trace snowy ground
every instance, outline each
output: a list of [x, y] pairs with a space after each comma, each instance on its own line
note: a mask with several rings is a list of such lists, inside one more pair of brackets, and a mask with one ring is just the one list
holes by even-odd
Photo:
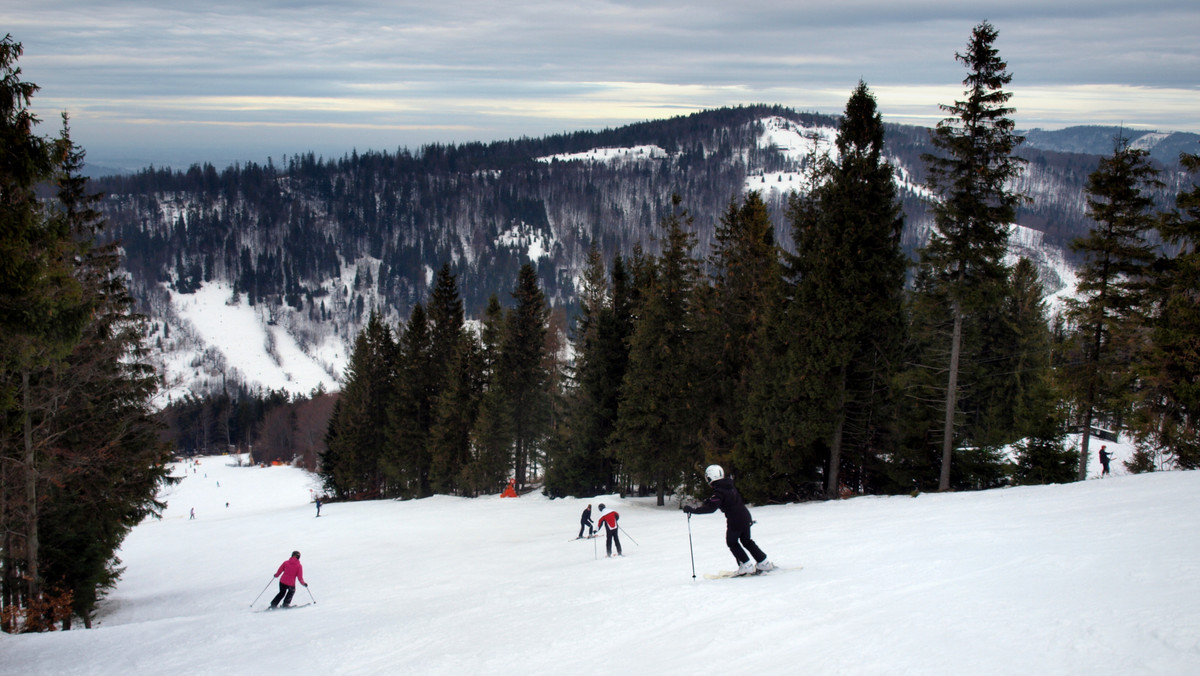
[[[1200, 665], [1200, 472], [1176, 472], [1114, 477], [1068, 485], [755, 507], [755, 539], [780, 566], [804, 566], [749, 579], [705, 580], [702, 573], [731, 568], [720, 514], [692, 518], [696, 579], [689, 558], [689, 522], [681, 512], [644, 499], [594, 498], [620, 511], [626, 557], [605, 559], [602, 540], [573, 541], [585, 500], [453, 498], [326, 505], [315, 519], [311, 476], [293, 467], [239, 468], [227, 457], [204, 458], [171, 493], [165, 518], [135, 528], [120, 554], [127, 571], [93, 630], [0, 637], [0, 674], [701, 674], [1198, 674]], [[261, 612], [275, 589], [272, 574], [293, 549], [300, 549], [309, 589], [298, 588], [296, 601], [318, 604], [289, 611]]]

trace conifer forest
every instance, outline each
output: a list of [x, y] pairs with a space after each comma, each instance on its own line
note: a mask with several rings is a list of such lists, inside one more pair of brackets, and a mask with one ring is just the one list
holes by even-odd
[[[722, 464], [748, 502], [759, 504], [1082, 480], [1099, 435], [1119, 433], [1137, 440], [1130, 471], [1200, 467], [1200, 183], [1200, 155], [1185, 152], [1165, 162], [1118, 133], [1102, 157], [1029, 149], [1013, 121], [1013, 75], [996, 48], [997, 29], [983, 21], [955, 57], [964, 72], [962, 99], [940, 103], [945, 118], [929, 130], [885, 124], [869, 84], [857, 82], [837, 118], [757, 107], [545, 139], [348, 156], [338, 161], [299, 155], [281, 165], [159, 170], [88, 180], [65, 113], [56, 135], [42, 135], [29, 107], [38, 87], [21, 79], [19, 42], [0, 41], [0, 364], [0, 624], [6, 632], [89, 625], [99, 600], [121, 573], [116, 553], [130, 528], [162, 508], [155, 495], [169, 480], [163, 467], [175, 454], [249, 449], [257, 462], [296, 462], [319, 474], [328, 501], [496, 494], [508, 484], [553, 496], [654, 495], [660, 505], [701, 491], [705, 465]], [[167, 339], [163, 289], [185, 294], [220, 278], [277, 322], [301, 316], [312, 343], [335, 325], [351, 347], [338, 390], [299, 395], [258, 390], [232, 378], [161, 405], [152, 347]], [[750, 151], [713, 125], [770, 115], [836, 128], [829, 151], [806, 157], [799, 189], [769, 192], [764, 178], [782, 161], [768, 149]], [[1044, 266], [1013, 251], [1010, 225], [1021, 222], [1069, 252], [1077, 283], [1052, 305]], [[673, 159], [663, 166], [631, 164], [635, 182], [618, 182], [615, 168], [543, 159], [603, 145], [634, 147], [654, 134]], [[575, 217], [577, 228], [549, 240], [553, 258], [493, 246], [513, 223], [540, 232]], [[1045, 193], [1030, 177], [1074, 177], [1075, 194]], [[555, 190], [578, 196], [570, 218], [547, 207]], [[341, 293], [322, 284], [367, 258]], [[671, 140], [681, 129], [704, 140], [702, 147]], [[760, 168], [758, 186], [731, 157]], [[921, 192], [899, 184], [901, 161]]]

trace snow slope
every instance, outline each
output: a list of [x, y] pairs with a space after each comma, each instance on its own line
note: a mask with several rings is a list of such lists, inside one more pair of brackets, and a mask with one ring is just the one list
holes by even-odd
[[[602, 540], [573, 541], [585, 500], [458, 498], [328, 504], [315, 519], [312, 476], [291, 467], [238, 468], [229, 457], [206, 458], [169, 494], [166, 518], [136, 527], [120, 553], [127, 570], [94, 629], [36, 635], [0, 635], [0, 674], [656, 674], [736, 673], [747, 674], [1197, 674], [1200, 662], [1200, 473], [1184, 471], [1108, 478], [1069, 485], [756, 507], [755, 539], [780, 566], [804, 566], [749, 579], [705, 580], [702, 574], [732, 567], [719, 514], [691, 518], [697, 579], [693, 579], [689, 553], [689, 520], [674, 507], [658, 508], [649, 499], [593, 498], [620, 511], [626, 557], [605, 559]], [[261, 612], [275, 589], [272, 573], [294, 548], [301, 550], [309, 589], [298, 588], [296, 602], [318, 601], [298, 610]]]

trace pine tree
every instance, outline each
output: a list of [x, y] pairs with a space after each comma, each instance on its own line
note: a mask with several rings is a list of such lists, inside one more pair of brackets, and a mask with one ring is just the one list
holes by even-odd
[[820, 173], [825, 181], [806, 199], [792, 204], [793, 234], [797, 252], [792, 261], [791, 276], [796, 280], [795, 305], [790, 314], [804, 329], [794, 344], [797, 354], [793, 359], [809, 384], [804, 399], [806, 426], [812, 436], [823, 440], [829, 452], [826, 492], [832, 498], [840, 494], [844, 447], [854, 448], [860, 475], [857, 488], [863, 488], [862, 476], [869, 455], [891, 451], [880, 445], [890, 424], [891, 374], [898, 368], [902, 318], [902, 295], [907, 262], [900, 249], [903, 220], [890, 165], [883, 159], [884, 131], [875, 101], [866, 84], [861, 81], [849, 100], [837, 139], [838, 159], [825, 161]]
[[750, 191], [741, 202], [731, 201], [715, 232], [715, 240], [709, 262], [711, 285], [698, 284], [696, 350], [705, 355], [711, 366], [694, 375], [701, 423], [699, 441], [705, 464], [720, 463], [728, 465], [743, 437], [743, 420], [747, 414], [746, 407], [753, 384], [753, 355], [757, 352], [771, 304], [780, 292], [782, 281], [780, 255], [770, 214], [759, 193]]
[[429, 475], [432, 462], [429, 445], [439, 378], [444, 378], [446, 362], [434, 362], [432, 357], [433, 345], [430, 327], [424, 306], [418, 303], [413, 307], [409, 320], [402, 331], [398, 346], [398, 362], [392, 402], [389, 412], [390, 426], [390, 439], [386, 467], [390, 482], [404, 497], [426, 497], [432, 494]]
[[550, 431], [550, 412], [549, 371], [545, 362], [554, 356], [546, 354], [546, 340], [548, 309], [532, 263], [526, 263], [521, 266], [516, 284], [512, 293], [516, 305], [507, 313], [501, 353], [500, 383], [505, 395], [511, 425], [514, 460], [514, 475], [518, 489], [525, 487], [528, 471], [537, 458]]
[[1102, 159], [1098, 168], [1088, 177], [1089, 213], [1096, 225], [1088, 235], [1072, 242], [1072, 249], [1082, 254], [1085, 260], [1078, 271], [1077, 300], [1068, 304], [1068, 316], [1075, 326], [1075, 365], [1066, 371], [1079, 411], [1082, 436], [1077, 479], [1086, 480], [1091, 431], [1096, 415], [1117, 413], [1128, 406], [1123, 394], [1128, 391], [1134, 374], [1129, 366], [1138, 349], [1139, 329], [1144, 323], [1150, 267], [1156, 255], [1146, 236], [1156, 225], [1150, 188], [1160, 185], [1147, 152], [1130, 146], [1124, 137], [1117, 139], [1113, 155]]
[[1010, 183], [1023, 169], [1024, 161], [1012, 154], [1023, 138], [1014, 133], [1013, 109], [1005, 106], [1012, 94], [1003, 89], [1013, 78], [994, 46], [998, 33], [987, 21], [975, 26], [966, 53], [956, 53], [956, 59], [969, 69], [964, 83], [966, 99], [940, 108], [953, 115], [939, 123], [930, 135], [933, 143], [943, 155], [926, 155], [930, 186], [941, 198], [933, 204], [935, 227], [922, 258], [946, 290], [952, 324], [942, 431], [942, 456], [939, 490], [949, 490], [952, 453], [955, 446], [955, 424], [965, 321], [983, 309], [996, 306], [1006, 273], [1003, 261], [1010, 223], [1015, 219], [1015, 210], [1024, 197], [1010, 188]]
[[638, 320], [630, 341], [629, 365], [622, 385], [615, 441], [623, 468], [642, 484], [654, 487], [659, 505], [665, 504], [665, 492], [699, 461], [696, 432], [699, 421], [695, 406], [694, 378], [699, 370], [695, 368], [693, 309], [698, 263], [693, 256], [695, 237], [689, 229], [693, 219], [684, 211], [679, 211], [680, 200], [677, 195], [673, 200], [676, 210], [663, 220], [662, 252], [646, 275], [637, 314]]
[[512, 435], [507, 395], [501, 381], [501, 355], [504, 336], [504, 311], [494, 293], [489, 299], [485, 312], [481, 337], [482, 390], [478, 414], [471, 432], [472, 455], [465, 472], [466, 489], [470, 495], [499, 492], [512, 465], [511, 453]]
[[[1144, 388], [1138, 413], [1134, 421], [1140, 435], [1165, 451], [1181, 469], [1200, 469], [1200, 383], [1196, 380], [1200, 369], [1200, 223], [1200, 186], [1194, 183], [1190, 189], [1177, 195], [1176, 209], [1159, 223], [1160, 236], [1169, 246], [1178, 248], [1174, 256], [1162, 256], [1155, 263], [1150, 338], [1148, 348], [1139, 361], [1142, 365], [1139, 372]], [[1180, 163], [1195, 175], [1200, 169], [1200, 155], [1183, 154]]]
[[344, 499], [372, 498], [391, 493], [385, 478], [382, 453], [388, 447], [389, 411], [393, 401], [397, 362], [396, 346], [390, 329], [385, 325], [377, 312], [371, 311], [366, 325], [356, 338], [344, 376], [342, 392], [331, 419], [326, 439], [327, 450], [320, 471], [326, 491]]

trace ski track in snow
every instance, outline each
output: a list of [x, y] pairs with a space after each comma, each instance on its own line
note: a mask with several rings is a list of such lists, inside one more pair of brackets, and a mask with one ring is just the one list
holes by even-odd
[[[165, 517], [136, 527], [119, 553], [126, 571], [91, 630], [0, 637], [0, 674], [484, 674], [516, 671], [527, 674], [693, 674], [717, 668], [750, 674], [1200, 674], [1200, 472], [1175, 472], [1113, 477], [1067, 485], [754, 507], [754, 538], [777, 565], [804, 569], [742, 580], [704, 580], [702, 574], [731, 568], [720, 514], [696, 516], [690, 522], [697, 577], [693, 579], [688, 546], [689, 520], [674, 506], [656, 507], [652, 498], [548, 499], [531, 493], [519, 499], [435, 497], [423, 500], [327, 504], [315, 519], [313, 475], [292, 467], [236, 468], [231, 457], [210, 457], [167, 492]], [[603, 539], [572, 541], [583, 506], [602, 502], [620, 511], [625, 557], [606, 560]], [[295, 603], [318, 602], [298, 613], [260, 613], [277, 588], [272, 574], [293, 549], [301, 549], [308, 589], [297, 587]]]

